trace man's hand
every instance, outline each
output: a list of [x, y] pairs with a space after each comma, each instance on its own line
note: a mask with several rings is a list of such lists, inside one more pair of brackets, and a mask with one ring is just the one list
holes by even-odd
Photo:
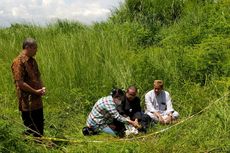
[[133, 120], [135, 121], [129, 120], [127, 121], [136, 128], [140, 128], [140, 126], [138, 122], [138, 119]]
[[168, 114], [166, 118], [165, 119], [165, 124], [170, 124], [171, 123], [173, 119], [172, 114]]
[[40, 89], [38, 89], [36, 90], [36, 94], [42, 96], [44, 96], [46, 92], [45, 87], [44, 87]]
[[161, 124], [165, 124], [165, 122], [162, 116], [159, 112], [155, 112], [154, 114], [158, 119]]
[[135, 119], [134, 122], [135, 123], [134, 127], [137, 128], [141, 128], [141, 125], [138, 123], [138, 119]]
[[42, 87], [43, 93], [44, 96], [46, 93], [46, 88], [44, 87]]
[[17, 86], [21, 89], [27, 92], [41, 96], [44, 96], [46, 92], [46, 88], [44, 87], [43, 87], [40, 89], [35, 89], [33, 88], [25, 82], [21, 80], [17, 81], [16, 82]]
[[165, 124], [165, 121], [161, 115], [158, 117], [160, 123], [163, 124]]

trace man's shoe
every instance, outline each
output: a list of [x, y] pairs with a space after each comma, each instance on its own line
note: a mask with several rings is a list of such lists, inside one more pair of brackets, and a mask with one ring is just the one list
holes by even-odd
[[139, 129], [138, 130], [138, 131], [143, 133], [147, 133], [147, 128], [143, 126]]

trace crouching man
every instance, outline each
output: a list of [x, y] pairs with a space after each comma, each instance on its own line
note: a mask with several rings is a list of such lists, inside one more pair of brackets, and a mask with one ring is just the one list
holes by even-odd
[[98, 130], [115, 136], [119, 135], [121, 127], [117, 127], [117, 124], [113, 124], [115, 120], [122, 123], [126, 124], [130, 124], [134, 126], [134, 127], [138, 127], [139, 125], [137, 119], [133, 121], [124, 117], [118, 113], [117, 109], [117, 105], [120, 105], [122, 100], [124, 97], [124, 92], [120, 89], [113, 89], [110, 96], [100, 98], [95, 104], [92, 109], [88, 116], [86, 123], [87, 126], [83, 128], [83, 131], [82, 131], [84, 135], [97, 134]]

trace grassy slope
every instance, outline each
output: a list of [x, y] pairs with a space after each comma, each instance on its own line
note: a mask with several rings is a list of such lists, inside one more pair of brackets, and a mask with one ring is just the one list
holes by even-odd
[[[136, 23], [109, 24], [111, 23], [97, 24], [91, 27], [86, 27], [77, 23], [60, 22], [45, 28], [31, 26], [15, 25], [10, 28], [0, 30], [0, 64], [1, 68], [0, 85], [0, 104], [2, 113], [0, 143], [0, 151], [5, 152], [60, 152], [61, 148], [69, 152], [209, 152], [226, 152], [230, 151], [229, 128], [229, 99], [222, 99], [204, 112], [185, 122], [163, 133], [146, 137], [143, 141], [128, 141], [114, 142], [118, 139], [105, 135], [90, 137], [83, 137], [81, 133], [87, 114], [96, 100], [100, 97], [108, 94], [113, 85], [125, 87], [134, 83], [140, 88], [140, 95], [142, 99], [145, 92], [152, 88], [151, 81], [156, 78], [163, 78], [166, 82], [166, 89], [172, 93], [175, 109], [179, 110], [182, 120], [191, 115], [198, 112], [216, 99], [229, 92], [229, 50], [229, 22], [227, 1], [219, 5], [211, 4], [204, 7], [192, 4], [187, 6], [183, 16], [178, 22], [168, 26], [163, 26], [158, 33], [159, 43], [144, 49], [137, 45], [141, 36], [146, 34], [145, 28]], [[44, 98], [45, 112], [45, 132], [48, 137], [68, 138], [83, 141], [82, 143], [70, 143], [58, 142], [60, 148], [48, 149], [43, 146], [35, 144], [31, 141], [27, 142], [23, 141], [20, 134], [23, 129], [17, 108], [17, 102], [15, 98], [14, 87], [10, 70], [10, 66], [13, 59], [20, 51], [22, 39], [28, 36], [34, 36], [39, 41], [39, 51], [36, 57], [43, 75], [43, 79], [49, 92]], [[158, 131], [169, 126], [157, 126], [149, 131], [149, 133]], [[106, 143], [90, 143], [91, 140], [106, 140]], [[208, 78], [205, 85], [201, 86], [204, 76]], [[217, 60], [212, 58], [218, 56]]]

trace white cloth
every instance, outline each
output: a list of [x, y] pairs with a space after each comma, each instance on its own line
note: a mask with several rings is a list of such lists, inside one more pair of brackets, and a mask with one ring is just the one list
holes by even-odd
[[145, 100], [146, 108], [145, 112], [153, 119], [157, 121], [158, 121], [158, 119], [154, 114], [155, 112], [159, 112], [162, 116], [168, 116], [166, 115], [172, 112], [173, 112], [172, 114], [174, 118], [178, 118], [179, 117], [179, 113], [175, 111], [174, 110], [172, 104], [171, 98], [169, 93], [168, 92], [163, 90], [157, 96], [154, 91], [155, 90], [150, 90], [145, 96]]
[[[138, 134], [138, 131], [133, 125], [129, 124], [125, 124], [125, 129], [126, 127], [125, 134], [127, 136], [132, 134], [136, 134], [134, 135]], [[126, 117], [126, 119], [130, 119], [130, 117]]]
[[126, 127], [125, 134], [127, 136], [133, 134], [135, 135], [138, 134], [138, 130], [133, 126], [129, 124], [125, 124], [125, 129]]

